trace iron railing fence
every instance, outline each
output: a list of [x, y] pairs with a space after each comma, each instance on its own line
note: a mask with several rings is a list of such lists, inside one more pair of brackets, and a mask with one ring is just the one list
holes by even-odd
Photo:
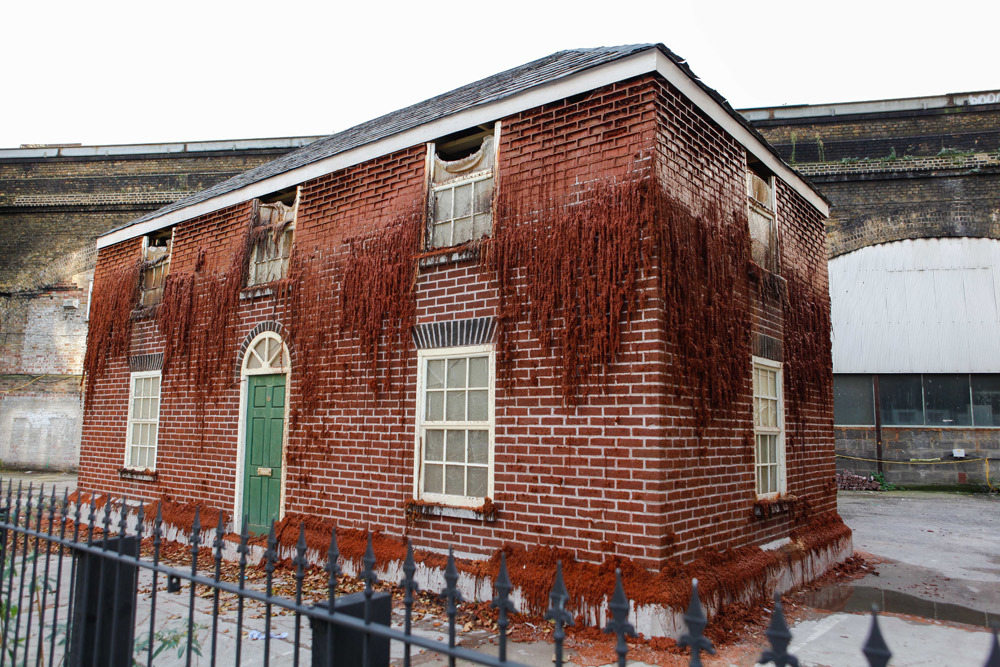
[[[305, 527], [301, 525], [293, 559], [294, 596], [285, 598], [274, 591], [280, 556], [273, 522], [263, 554], [264, 588], [247, 578], [252, 543], [245, 526], [238, 539], [235, 582], [223, 577], [223, 556], [228, 537], [220, 514], [210, 547], [203, 547], [200, 513], [197, 509], [185, 551], [191, 567], [168, 566], [161, 558], [166, 547], [162, 508], [159, 504], [148, 535], [143, 504], [131, 515], [125, 500], [114, 522], [112, 500], [71, 502], [69, 496], [8, 483], [5, 495], [0, 481], [0, 667], [20, 665], [123, 666], [139, 664], [289, 664], [388, 666], [392, 641], [403, 648], [393, 662], [409, 667], [414, 647], [446, 656], [451, 667], [458, 660], [495, 667], [521, 665], [508, 659], [508, 639], [513, 587], [502, 555], [491, 607], [497, 610], [496, 656], [459, 646], [456, 620], [462, 598], [455, 559], [449, 551], [441, 593], [447, 618], [447, 643], [413, 630], [413, 612], [418, 588], [413, 550], [408, 546], [402, 569], [402, 621], [390, 624], [391, 594], [377, 591], [376, 560], [369, 533], [359, 577], [364, 586], [359, 593], [337, 596], [342, 573], [336, 533], [332, 534], [325, 566], [325, 601], [310, 605], [303, 585], [308, 567]], [[573, 624], [561, 563], [557, 563], [545, 618], [551, 622], [555, 666], [564, 665], [565, 628]], [[689, 666], [700, 666], [702, 652], [715, 653], [711, 641], [703, 634], [708, 622], [699, 598], [697, 580], [693, 580], [689, 606], [683, 617], [688, 631], [677, 642], [690, 650]], [[603, 631], [615, 634], [618, 665], [625, 667], [628, 650], [627, 636], [637, 635], [629, 619], [631, 606], [616, 570], [616, 587], [608, 605], [610, 617]], [[798, 665], [798, 660], [787, 652], [791, 638], [778, 595], [767, 633], [770, 645], [759, 660], [782, 667]], [[870, 633], [862, 649], [871, 667], [886, 667], [891, 654], [879, 630], [877, 611], [873, 608]], [[274, 630], [286, 628], [292, 633], [291, 653], [278, 651], [271, 639], [287, 637]], [[995, 627], [986, 667], [1000, 667], [1000, 648]], [[263, 632], [247, 630], [248, 620], [263, 620]], [[142, 556], [144, 539], [153, 557]], [[199, 566], [207, 564], [210, 575], [199, 573]], [[206, 647], [199, 636], [209, 630]], [[209, 549], [207, 563], [201, 554]]]

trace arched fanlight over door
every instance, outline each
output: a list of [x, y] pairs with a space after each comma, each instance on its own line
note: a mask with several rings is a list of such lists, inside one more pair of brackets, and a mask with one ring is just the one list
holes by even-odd
[[245, 359], [245, 372], [252, 374], [286, 373], [289, 365], [288, 354], [278, 335], [270, 332], [260, 336], [248, 350]]

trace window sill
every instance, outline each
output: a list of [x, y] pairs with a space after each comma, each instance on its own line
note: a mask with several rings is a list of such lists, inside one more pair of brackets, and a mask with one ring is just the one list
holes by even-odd
[[479, 258], [478, 240], [468, 242], [462, 245], [445, 248], [431, 249], [418, 254], [418, 265], [421, 269], [430, 268], [444, 264], [455, 263], [463, 261], [476, 260]]
[[274, 296], [274, 290], [267, 284], [260, 286], [256, 286], [240, 289], [239, 300], [248, 300], [261, 297]]
[[119, 469], [119, 475], [121, 479], [136, 481], [154, 482], [158, 481], [158, 472], [150, 469], [141, 469], [124, 467]]
[[426, 516], [438, 516], [452, 518], [470, 519], [488, 522], [495, 522], [498, 514], [498, 507], [488, 497], [480, 507], [468, 507], [454, 506], [411, 499], [405, 503], [406, 523], [411, 524]]
[[791, 514], [802, 502], [798, 497], [791, 495], [778, 495], [780, 496], [762, 497], [757, 499], [753, 506], [753, 515], [755, 519], [762, 520], [770, 518], [773, 516], [783, 514]]
[[133, 321], [138, 321], [150, 319], [154, 319], [159, 309], [160, 303], [149, 305], [137, 305], [131, 313], [130, 318]]

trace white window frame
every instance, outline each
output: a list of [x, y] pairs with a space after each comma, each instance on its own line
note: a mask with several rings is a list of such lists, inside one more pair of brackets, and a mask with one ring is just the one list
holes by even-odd
[[[763, 266], [768, 270], [780, 274], [780, 243], [776, 204], [776, 183], [775, 176], [771, 173], [764, 179], [748, 164], [746, 170], [747, 210], [748, 216], [748, 223], [752, 220], [755, 213], [767, 219], [773, 247], [769, 249], [772, 254], [769, 258], [771, 266]], [[768, 188], [768, 202], [760, 202], [753, 197], [751, 185], [753, 175], [765, 182]]]
[[[454, 218], [449, 218], [450, 230], [450, 243], [445, 245], [435, 245], [433, 237], [433, 232], [438, 223], [436, 219], [436, 208], [434, 204], [438, 193], [447, 190], [452, 190], [457, 187], [493, 178], [493, 186], [491, 194], [490, 219], [490, 231], [480, 235], [473, 235], [471, 242], [491, 235], [493, 230], [495, 214], [492, 203], [492, 196], [496, 191], [497, 185], [496, 178], [499, 162], [499, 150], [501, 134], [501, 123], [498, 119], [494, 124], [492, 137], [493, 143], [493, 159], [489, 167], [457, 177], [441, 183], [435, 184], [435, 159], [437, 148], [437, 142], [430, 142], [426, 145], [427, 149], [426, 171], [430, 205], [428, 213], [425, 232], [426, 236], [426, 249], [432, 250], [454, 247]], [[451, 204], [454, 208], [454, 194]]]
[[[158, 444], [160, 429], [159, 417], [162, 406], [163, 393], [162, 388], [162, 375], [160, 370], [150, 371], [134, 372], [130, 374], [130, 379], [128, 397], [128, 409], [125, 445], [124, 468], [130, 470], [156, 470], [156, 463], [158, 455]], [[134, 418], [135, 388], [137, 379], [156, 377], [158, 381], [157, 409], [155, 419], [149, 419], [139, 420]], [[133, 447], [132, 440], [133, 428], [137, 424], [156, 424], [156, 436], [152, 445], [153, 460], [151, 465], [144, 467], [130, 465], [131, 453]]]
[[[290, 267], [290, 261], [293, 250], [295, 229], [298, 220], [299, 206], [301, 195], [301, 185], [296, 190], [296, 194], [291, 213], [292, 220], [284, 229], [281, 237], [275, 245], [276, 256], [266, 259], [261, 259], [261, 243], [256, 244], [252, 250], [247, 277], [247, 287], [255, 287], [287, 278]], [[269, 267], [278, 264], [278, 277], [267, 280], [263, 280], [259, 274], [262, 267]], [[282, 255], [286, 234], [288, 238], [288, 255]]]
[[[174, 229], [171, 227], [166, 260], [152, 267], [145, 268], [141, 271], [140, 280], [140, 303], [144, 306], [155, 306], [162, 302], [165, 289], [166, 280], [169, 273], [169, 267], [172, 260], [172, 256], [174, 239]], [[146, 288], [146, 282], [147, 272], [155, 272], [160, 269], [160, 279], [158, 287], [150, 288]], [[142, 244], [142, 257], [145, 262], [151, 235], [148, 234], [143, 237]], [[160, 292], [157, 300], [152, 303], [147, 303], [148, 299], [147, 295], [156, 291]], [[89, 314], [89, 303], [88, 305], [88, 316]]]
[[[485, 498], [494, 498], [495, 438], [495, 349], [493, 345], [474, 345], [418, 350], [417, 397], [414, 454], [414, 470], [413, 499], [459, 507], [477, 507], [483, 504]], [[484, 427], [488, 434], [487, 491], [485, 497], [473, 497], [423, 492], [424, 474], [424, 434], [427, 429], [470, 429]], [[428, 360], [464, 357], [468, 358], [486, 356], [488, 360], [488, 419], [484, 421], [436, 421], [430, 422], [426, 420], [426, 368]]]
[[[779, 497], [787, 492], [787, 478], [785, 440], [785, 428], [783, 386], [783, 364], [772, 360], [754, 356], [752, 360], [752, 375], [751, 380], [752, 402], [752, 424], [754, 432], [754, 459], [753, 480], [755, 496], [759, 499], [767, 499]], [[758, 368], [774, 372], [776, 376], [777, 410], [777, 427], [766, 427], [758, 426], [755, 402], [758, 395], [754, 386], [754, 374]], [[774, 467], [775, 463], [761, 464], [758, 459], [759, 446], [757, 440], [757, 435], [777, 435], [776, 443], [778, 484], [776, 492], [758, 493], [758, 470], [765, 465]]]

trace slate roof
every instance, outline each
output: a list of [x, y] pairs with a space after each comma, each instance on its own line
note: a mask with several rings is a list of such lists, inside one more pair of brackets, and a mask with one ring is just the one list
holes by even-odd
[[219, 196], [251, 184], [416, 127], [425, 123], [481, 105], [497, 101], [533, 87], [654, 48], [658, 49], [674, 62], [743, 125], [759, 138], [759, 133], [714, 90], [704, 85], [682, 59], [661, 44], [634, 44], [619, 46], [564, 50], [491, 76], [443, 94], [363, 123], [316, 141], [265, 164], [214, 185], [186, 198], [178, 200], [105, 234], [110, 233]]

